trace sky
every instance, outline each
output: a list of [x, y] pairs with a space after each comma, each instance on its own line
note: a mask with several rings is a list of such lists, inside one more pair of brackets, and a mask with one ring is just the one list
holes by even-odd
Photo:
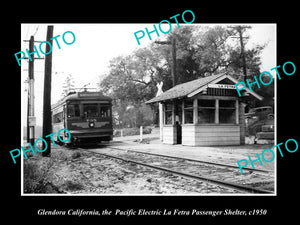
[[[144, 39], [140, 39], [141, 45], [138, 44], [133, 34], [138, 31], [153, 28], [153, 24], [109, 24], [21, 24], [21, 42], [20, 51], [25, 51], [29, 48], [28, 43], [22, 40], [29, 40], [32, 34], [36, 41], [46, 41], [47, 25], [54, 25], [54, 31], [53, 36], [60, 35], [57, 39], [61, 48], [60, 50], [53, 40], [52, 59], [52, 105], [61, 98], [63, 84], [69, 73], [73, 76], [76, 88], [80, 88], [86, 85], [90, 88], [96, 88], [100, 80], [108, 70], [109, 61], [116, 56], [129, 54], [136, 49], [145, 47], [157, 39], [162, 40], [166, 38], [166, 34], [160, 33], [160, 37], [155, 38], [156, 34], [152, 34], [152, 41], [145, 35]], [[267, 71], [276, 66], [276, 24], [245, 24], [253, 27], [248, 30], [246, 35], [250, 36], [245, 48], [250, 48], [257, 44], [262, 44], [267, 43], [266, 47], [263, 51], [261, 57], [262, 60], [261, 71]], [[37, 125], [42, 126], [42, 120], [44, 73], [44, 60], [35, 60], [34, 64], [35, 92], [35, 114], [37, 121]], [[22, 85], [22, 124], [26, 126], [27, 98], [27, 90], [26, 79], [28, 79], [28, 60], [23, 59], [20, 66]], [[63, 34], [67, 31], [72, 31], [76, 38], [74, 43], [70, 45], [65, 44], [62, 39]], [[72, 42], [72, 37], [68, 32], [65, 36], [67, 42]], [[212, 26], [218, 24], [191, 24], [194, 25], [208, 25]], [[36, 42], [35, 44], [38, 50], [40, 43]], [[175, 23], [171, 27], [178, 27]], [[42, 44], [43, 52], [45, 44]], [[229, 24], [232, 25], [240, 25], [238, 24]], [[41, 57], [45, 57], [41, 53]], [[18, 65], [16, 60], [16, 67]]]

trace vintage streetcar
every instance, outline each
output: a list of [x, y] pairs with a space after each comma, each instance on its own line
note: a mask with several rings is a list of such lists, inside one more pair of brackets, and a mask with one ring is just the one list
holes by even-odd
[[[53, 132], [58, 132], [60, 129], [65, 128], [69, 130], [71, 134], [71, 139], [66, 143], [70, 144], [91, 143], [99, 143], [103, 141], [111, 141], [113, 136], [112, 119], [112, 109], [111, 98], [108, 97], [99, 92], [90, 92], [85, 91], [81, 92], [71, 92], [65, 97], [51, 107], [52, 115], [52, 126]], [[64, 140], [68, 139], [68, 134], [61, 132], [60, 138]]]

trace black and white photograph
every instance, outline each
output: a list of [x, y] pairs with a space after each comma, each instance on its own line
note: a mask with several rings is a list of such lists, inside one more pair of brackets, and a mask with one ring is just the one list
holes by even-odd
[[[271, 70], [276, 64], [276, 24], [196, 24], [182, 22], [178, 24], [164, 21], [158, 25], [147, 24], [22, 24], [22, 49], [32, 49], [15, 55], [21, 65], [22, 85], [22, 139], [25, 156], [22, 160], [22, 195], [269, 195], [276, 194], [276, 155], [272, 150], [264, 151], [275, 145], [276, 117], [275, 93], [276, 71]], [[13, 161], [18, 157], [17, 152], [12, 152]], [[30, 59], [21, 59], [26, 53]]]
[[236, 221], [240, 224], [267, 224], [279, 221], [296, 221], [299, 209], [296, 203], [299, 196], [297, 185], [299, 153], [298, 109], [297, 46], [296, 5], [287, 2], [268, 4], [249, 2], [206, 2], [197, 2], [193, 7], [182, 3], [169, 3], [139, 2], [135, 4], [112, 2], [114, 6], [110, 7], [100, 2], [67, 3], [68, 7], [52, 2], [45, 6], [40, 2], [34, 6], [31, 2], [25, 7], [20, 4], [8, 9], [8, 16], [3, 19], [3, 66], [5, 70], [2, 83], [3, 154], [4, 178], [2, 182], [3, 190], [4, 219], [22, 218], [23, 223], [38, 224], [49, 222], [71, 224], [144, 224], [148, 222], [152, 224], [232, 224]]

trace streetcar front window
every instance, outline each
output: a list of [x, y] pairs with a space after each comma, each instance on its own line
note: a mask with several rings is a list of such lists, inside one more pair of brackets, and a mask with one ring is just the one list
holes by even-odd
[[67, 112], [68, 118], [75, 117], [79, 117], [80, 115], [80, 113], [79, 104], [69, 104], [67, 107]]
[[83, 104], [83, 112], [85, 117], [99, 117], [99, 108], [98, 104]]
[[108, 106], [104, 105], [101, 105], [100, 108], [100, 117], [104, 118], [105, 117], [110, 117], [110, 106], [106, 105]]

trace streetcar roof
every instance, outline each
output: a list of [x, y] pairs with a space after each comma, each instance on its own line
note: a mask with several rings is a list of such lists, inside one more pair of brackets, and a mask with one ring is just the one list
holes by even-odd
[[74, 93], [69, 93], [68, 95], [61, 99], [56, 103], [51, 105], [51, 107], [52, 109], [62, 104], [67, 101], [74, 100], [102, 100], [111, 101], [113, 100], [109, 97], [104, 95], [100, 92], [76, 92]]

